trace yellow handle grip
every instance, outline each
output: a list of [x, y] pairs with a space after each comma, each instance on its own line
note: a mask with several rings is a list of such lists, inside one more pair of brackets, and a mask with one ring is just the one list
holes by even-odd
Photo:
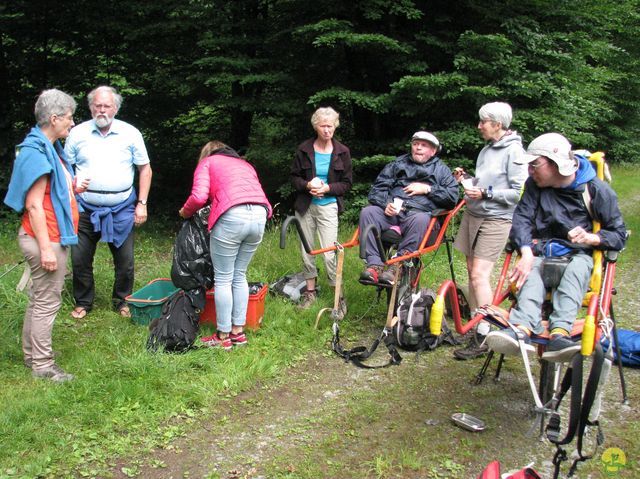
[[595, 320], [593, 315], [587, 315], [584, 323], [582, 335], [581, 351], [582, 355], [586, 357], [591, 355], [593, 351], [594, 347], [595, 333]]
[[433, 305], [432, 305], [430, 317], [430, 333], [438, 337], [441, 333], [443, 316], [444, 312], [444, 295], [438, 295], [435, 300]]

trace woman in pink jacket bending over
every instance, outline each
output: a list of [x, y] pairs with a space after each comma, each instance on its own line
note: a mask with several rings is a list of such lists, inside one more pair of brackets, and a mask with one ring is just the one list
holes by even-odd
[[272, 208], [262, 188], [254, 168], [231, 148], [218, 141], [211, 141], [202, 148], [198, 165], [195, 171], [192, 192], [178, 213], [184, 218], [189, 218], [199, 209], [211, 202], [211, 211], [208, 221], [210, 233], [210, 249], [214, 267], [215, 303], [217, 332], [211, 336], [202, 338], [203, 343], [211, 347], [219, 347], [227, 350], [247, 343], [244, 328], [249, 297], [249, 291], [246, 275], [247, 268], [263, 236], [266, 221], [272, 214]]

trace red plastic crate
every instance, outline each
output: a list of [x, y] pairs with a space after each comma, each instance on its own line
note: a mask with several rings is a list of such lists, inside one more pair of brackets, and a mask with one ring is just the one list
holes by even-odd
[[[265, 300], [268, 290], [268, 284], [264, 283], [262, 287], [257, 293], [249, 295], [249, 300], [247, 310], [246, 322], [245, 327], [252, 330], [256, 330], [260, 328], [264, 315]], [[200, 316], [200, 324], [211, 324], [216, 325], [216, 313], [214, 295], [214, 288], [208, 291], [207, 290], [205, 307]]]

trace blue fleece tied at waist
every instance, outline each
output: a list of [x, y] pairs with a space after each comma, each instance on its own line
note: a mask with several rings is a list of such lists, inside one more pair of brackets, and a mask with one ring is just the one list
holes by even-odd
[[131, 232], [134, 224], [135, 204], [138, 197], [137, 196], [134, 189], [128, 199], [118, 205], [110, 206], [97, 206], [89, 204], [80, 197], [79, 201], [86, 212], [90, 213], [90, 220], [93, 226], [95, 232], [101, 232], [101, 237], [100, 241], [113, 244], [116, 248], [120, 248]]
[[38, 126], [32, 128], [22, 143], [17, 148], [18, 153], [14, 165], [7, 193], [4, 202], [18, 213], [22, 212], [25, 207], [27, 193], [38, 179], [44, 175], [50, 175], [50, 195], [57, 224], [60, 235], [60, 244], [64, 246], [77, 244], [78, 240], [73, 221], [69, 188], [64, 170], [65, 167], [73, 178], [73, 173], [60, 142], [51, 143]]

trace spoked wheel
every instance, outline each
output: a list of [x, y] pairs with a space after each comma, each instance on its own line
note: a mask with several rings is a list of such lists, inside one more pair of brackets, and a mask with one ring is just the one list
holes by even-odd
[[[468, 286], [462, 284], [456, 283], [456, 293], [458, 305], [461, 317], [466, 319], [471, 317], [471, 311], [469, 303], [467, 299], [468, 291]], [[453, 310], [450, 298], [449, 296], [445, 296], [445, 312], [446, 318], [450, 319], [453, 318]]]

